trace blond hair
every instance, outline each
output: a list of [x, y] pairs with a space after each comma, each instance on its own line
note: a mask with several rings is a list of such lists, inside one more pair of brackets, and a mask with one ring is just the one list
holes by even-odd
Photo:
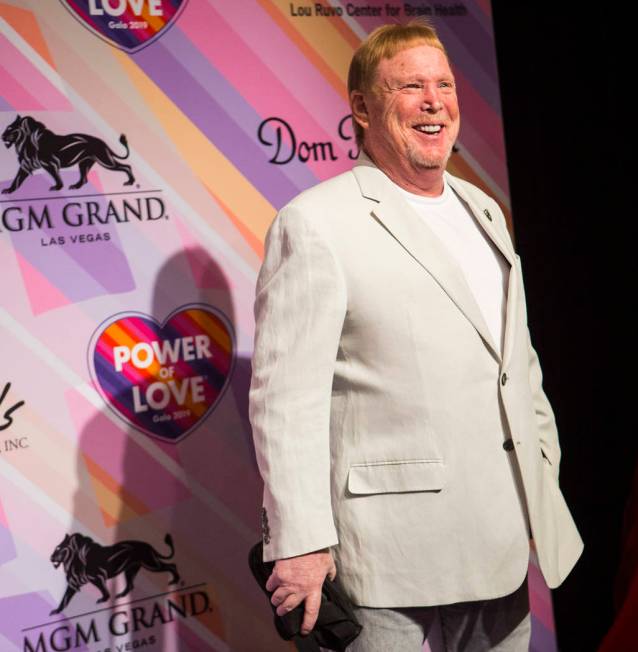
[[[377, 67], [382, 59], [390, 59], [403, 50], [420, 45], [426, 45], [440, 49], [447, 57], [447, 53], [437, 34], [433, 25], [426, 18], [419, 18], [404, 24], [389, 24], [378, 27], [363, 41], [355, 52], [351, 61], [348, 74], [348, 95], [350, 99], [353, 91], [367, 93], [372, 89]], [[357, 143], [361, 148], [363, 144], [364, 130], [353, 118], [353, 124]]]

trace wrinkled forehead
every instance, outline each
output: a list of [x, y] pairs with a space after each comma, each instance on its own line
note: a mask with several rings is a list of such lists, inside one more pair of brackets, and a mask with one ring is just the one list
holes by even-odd
[[380, 60], [376, 68], [372, 83], [374, 89], [386, 88], [398, 82], [406, 80], [425, 81], [454, 80], [454, 76], [445, 52], [439, 48], [428, 45], [418, 45], [398, 51], [394, 56]]

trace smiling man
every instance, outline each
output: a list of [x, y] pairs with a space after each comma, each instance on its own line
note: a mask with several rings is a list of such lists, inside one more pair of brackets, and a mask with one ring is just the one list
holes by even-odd
[[399, 51], [390, 58], [382, 58], [377, 65], [374, 80], [357, 79], [363, 75], [356, 66], [351, 69], [351, 100], [353, 115], [359, 128], [366, 134], [364, 150], [379, 166], [389, 178], [401, 188], [420, 195], [439, 196], [443, 188], [443, 173], [459, 132], [460, 118], [454, 78], [444, 51], [435, 45], [427, 44], [416, 45]]
[[256, 331], [249, 405], [257, 458], [264, 485], [262, 524], [265, 561], [277, 560], [267, 585], [280, 616], [304, 601], [303, 632], [311, 631], [316, 621], [324, 578], [338, 577], [355, 605], [363, 631], [348, 649], [354, 652], [419, 652], [435, 618], [439, 618], [445, 650], [521, 652], [529, 648], [530, 628], [527, 576], [530, 548], [535, 549], [542, 574], [550, 587], [558, 587], [581, 555], [583, 544], [558, 486], [560, 451], [553, 411], [542, 388], [542, 372], [528, 333], [522, 271], [499, 206], [479, 188], [444, 171], [461, 127], [455, 80], [444, 48], [430, 24], [421, 21], [377, 28], [355, 53], [349, 72], [349, 93], [356, 134], [362, 153], [354, 169], [302, 193], [280, 211], [267, 233], [265, 258], [258, 278], [255, 305]]

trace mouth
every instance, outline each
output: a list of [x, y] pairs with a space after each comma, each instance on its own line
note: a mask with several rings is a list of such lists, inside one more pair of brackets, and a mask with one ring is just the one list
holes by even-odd
[[52, 560], [53, 567], [57, 569], [59, 566], [61, 562], [58, 560]]
[[412, 127], [415, 130], [429, 138], [435, 138], [442, 134], [445, 128], [445, 125], [440, 123], [420, 123], [422, 124], [417, 124]]

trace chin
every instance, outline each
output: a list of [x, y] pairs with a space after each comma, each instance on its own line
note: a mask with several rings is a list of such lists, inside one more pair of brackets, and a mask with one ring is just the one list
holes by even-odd
[[410, 162], [414, 168], [419, 169], [435, 169], [444, 168], [448, 160], [440, 157], [410, 157]]
[[451, 155], [451, 151], [444, 155], [432, 156], [419, 156], [415, 157], [413, 164], [418, 167], [429, 169], [441, 168], [445, 169]]
[[412, 150], [407, 152], [408, 159], [414, 168], [419, 169], [432, 169], [445, 168], [451, 153], [451, 150], [444, 155], [442, 154], [426, 154], [419, 151]]

